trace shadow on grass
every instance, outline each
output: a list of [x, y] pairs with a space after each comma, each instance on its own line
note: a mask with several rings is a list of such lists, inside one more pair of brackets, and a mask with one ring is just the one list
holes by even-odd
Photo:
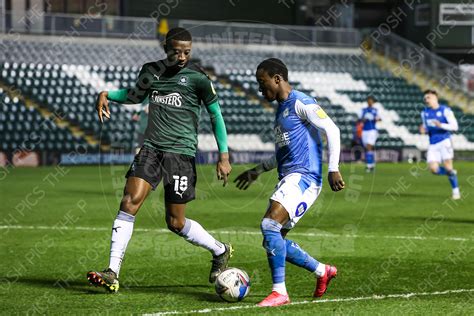
[[[160, 285], [136, 285], [128, 286], [125, 284], [121, 286], [119, 293], [136, 294], [174, 294], [192, 297], [198, 300], [212, 302], [219, 302], [222, 300], [214, 293], [212, 285], [198, 284], [182, 284]], [[67, 280], [48, 278], [22, 278], [0, 277], [0, 287], [6, 289], [16, 284], [21, 284], [44, 289], [64, 290], [76, 294], [88, 294], [95, 295], [99, 294], [106, 295], [111, 295], [102, 288], [89, 285], [86, 280]], [[210, 289], [213, 293], [208, 293]]]
[[429, 193], [411, 192], [401, 192], [396, 194], [392, 194], [392, 195], [385, 190], [386, 191], [375, 191], [367, 192], [366, 195], [377, 196], [383, 197], [387, 198], [387, 201], [393, 202], [392, 197], [396, 198], [397, 200], [404, 197], [408, 197], [415, 198], [420, 197], [418, 198], [427, 197], [433, 198], [433, 194], [428, 192]]
[[[439, 218], [439, 223], [447, 222], [448, 223], [455, 223], [470, 224], [474, 224], [474, 219], [453, 218], [444, 217], [446, 218], [440, 219]], [[428, 221], [432, 218], [429, 217], [419, 216], [401, 216], [397, 218], [410, 221], [421, 221], [423, 222]]]
[[97, 196], [102, 197], [105, 195], [111, 195], [111, 196], [115, 195], [115, 191], [105, 192], [101, 190], [95, 189], [89, 189], [81, 187], [82, 188], [77, 189], [66, 187], [64, 188], [60, 188], [56, 189], [56, 192], [63, 194], [67, 194], [83, 196]]
[[[188, 296], [193, 297], [199, 300], [213, 302], [218, 302], [222, 300], [214, 293], [213, 285], [195, 284], [172, 284], [170, 285], [142, 285], [124, 286], [123, 290], [132, 293], [138, 293], [143, 294], [147, 293], [166, 294], [174, 294]], [[209, 293], [209, 290], [212, 290], [212, 293]]]

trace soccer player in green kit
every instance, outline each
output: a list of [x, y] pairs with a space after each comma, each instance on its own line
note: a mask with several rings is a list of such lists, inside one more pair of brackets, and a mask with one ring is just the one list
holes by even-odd
[[233, 251], [231, 244], [225, 244], [215, 239], [197, 222], [185, 217], [186, 203], [195, 198], [196, 171], [194, 158], [197, 147], [197, 131], [202, 103], [210, 116], [220, 154], [216, 169], [218, 179], [223, 180], [225, 186], [231, 170], [228, 152], [225, 124], [221, 114], [217, 96], [211, 81], [199, 67], [189, 62], [191, 55], [192, 41], [191, 34], [183, 28], [174, 28], [169, 31], [166, 37], [164, 49], [168, 58], [142, 65], [135, 88], [100, 92], [95, 108], [102, 123], [104, 117], [110, 118], [108, 99], [120, 103], [140, 103], [149, 96], [149, 116], [144, 145], [134, 159], [126, 176], [127, 180], [119, 211], [113, 224], [111, 240], [109, 267], [102, 271], [91, 271], [86, 274], [90, 283], [96, 286], [101, 286], [112, 292], [118, 291], [120, 266], [128, 243], [132, 235], [135, 217], [140, 207], [150, 192], [162, 181], [164, 186], [166, 222], [169, 229], [191, 243], [209, 250], [213, 256], [209, 282], [214, 282], [220, 272], [226, 268]]

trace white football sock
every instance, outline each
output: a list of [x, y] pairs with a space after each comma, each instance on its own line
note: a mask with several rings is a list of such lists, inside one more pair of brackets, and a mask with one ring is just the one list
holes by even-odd
[[326, 265], [322, 263], [319, 263], [314, 273], [318, 276], [316, 277], [321, 277], [325, 275], [326, 267]]
[[277, 283], [273, 284], [272, 291], [274, 291], [278, 292], [278, 293], [283, 295], [287, 295], [287, 292], [285, 282], [281, 282], [283, 283]]
[[455, 188], [453, 188], [452, 191], [453, 195], [459, 195], [460, 193], [459, 187]]
[[197, 222], [186, 218], [185, 220], [185, 224], [181, 232], [178, 234], [185, 238], [184, 239], [193, 244], [204, 248], [208, 250], [215, 256], [220, 255], [225, 252], [225, 246], [211, 235]]
[[120, 210], [113, 224], [111, 240], [109, 268], [113, 270], [118, 276], [120, 271], [121, 264], [129, 241], [131, 238], [133, 231], [135, 216], [128, 214]]

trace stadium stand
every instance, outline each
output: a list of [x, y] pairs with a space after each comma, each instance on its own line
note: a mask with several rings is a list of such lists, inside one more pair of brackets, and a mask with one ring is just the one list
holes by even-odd
[[[253, 74], [259, 62], [268, 57], [276, 57], [284, 60], [290, 70], [289, 76], [293, 86], [314, 96], [340, 127], [343, 143], [348, 146], [352, 138], [353, 127], [368, 94], [373, 94], [379, 101], [377, 105], [384, 119], [380, 124], [378, 147], [392, 148], [415, 147], [422, 150], [427, 148], [427, 138], [418, 133], [419, 117], [422, 95], [420, 88], [392, 75], [375, 64], [367, 62], [358, 49], [346, 48], [310, 48], [306, 47], [249, 45], [244, 47], [230, 44], [216, 44], [194, 43], [193, 56], [199, 59], [215, 80], [229, 134], [229, 143], [234, 150], [250, 150], [267, 151], [272, 149], [274, 109], [259, 94]], [[95, 142], [99, 142], [103, 151], [115, 147], [132, 150], [135, 125], [131, 121], [131, 107], [111, 107], [113, 120], [102, 125], [98, 122], [93, 108], [97, 92], [106, 89], [127, 88], [133, 85], [141, 64], [165, 57], [157, 42], [142, 40], [139, 44], [126, 41], [83, 39], [64, 44], [60, 38], [26, 37], [20, 41], [4, 40], [7, 49], [4, 59], [0, 63], [0, 72], [5, 84], [14, 86], [39, 103], [45, 110], [59, 115], [87, 136], [82, 139], [90, 144], [90, 150], [100, 150]], [[201, 115], [199, 150], [215, 150], [215, 142], [210, 130], [210, 123], [207, 115]], [[461, 133], [454, 136], [456, 149], [474, 150], [474, 128], [461, 126]], [[51, 143], [58, 140], [61, 145], [49, 146], [50, 150], [67, 151], [70, 146], [61, 143], [61, 139], [72, 140], [67, 130], [59, 128], [52, 133]], [[2, 148], [14, 148], [22, 137], [15, 133], [2, 137]], [[30, 110], [17, 104], [1, 103], [6, 113], [19, 113]], [[20, 129], [26, 133], [33, 127], [25, 123]], [[466, 115], [455, 109], [457, 116]], [[25, 121], [24, 116], [18, 116], [21, 122]]]
[[[285, 61], [290, 69], [289, 79], [297, 82], [295, 87], [307, 92], [316, 98], [333, 118], [341, 129], [342, 141], [348, 145], [352, 136], [352, 127], [361, 110], [365, 105], [365, 100], [368, 95], [375, 95], [379, 101], [377, 105], [384, 120], [380, 124], [378, 147], [394, 148], [413, 147], [424, 150], [428, 147], [428, 141], [426, 137], [419, 134], [418, 129], [420, 122], [420, 113], [422, 106], [422, 92], [419, 87], [409, 84], [403, 79], [394, 77], [390, 72], [381, 70], [376, 64], [367, 62], [358, 49], [345, 49], [337, 48], [329, 49], [285, 47], [277, 47], [252, 45], [242, 48], [224, 44], [219, 47], [219, 56], [214, 56], [211, 52], [215, 49], [215, 44], [199, 46], [196, 50], [204, 64], [213, 65], [217, 74], [225, 74], [236, 84], [241, 83], [244, 87], [252, 89], [256, 92], [257, 88], [253, 74], [256, 67], [263, 58], [276, 57]], [[474, 150], [474, 145], [471, 141], [472, 134], [470, 126], [461, 126], [461, 133], [453, 136], [455, 149], [462, 150]], [[467, 118], [473, 116], [462, 112], [457, 108], [453, 108], [458, 118]], [[392, 104], [403, 104], [404, 101], [406, 106], [398, 106], [392, 107]], [[384, 106], [388, 101], [389, 107]]]
[[70, 151], [79, 146], [86, 150], [91, 147], [83, 137], [77, 136], [65, 127], [60, 127], [53, 117], [45, 117], [36, 109], [32, 107], [27, 107], [24, 102], [17, 97], [11, 98], [0, 87], [0, 99], [1, 103], [0, 120], [0, 142], [2, 150], [8, 150], [13, 151], [18, 149], [22, 149], [30, 151], [61, 151], [65, 152]]

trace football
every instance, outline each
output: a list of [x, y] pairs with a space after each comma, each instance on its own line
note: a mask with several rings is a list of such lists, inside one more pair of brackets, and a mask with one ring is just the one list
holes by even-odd
[[235, 302], [243, 300], [248, 294], [250, 289], [250, 279], [247, 273], [241, 269], [235, 268], [228, 268], [221, 273], [217, 278], [215, 284], [215, 289], [217, 294], [224, 300], [228, 302]]

